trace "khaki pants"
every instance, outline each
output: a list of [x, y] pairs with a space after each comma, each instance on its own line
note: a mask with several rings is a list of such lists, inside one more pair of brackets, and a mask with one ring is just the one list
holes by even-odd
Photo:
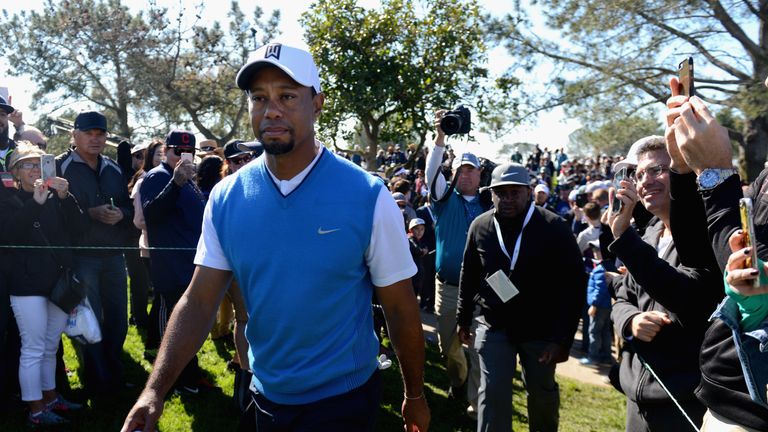
[[[480, 385], [479, 358], [472, 342], [468, 348], [470, 364], [468, 365], [464, 350], [456, 332], [457, 324], [456, 320], [458, 296], [458, 286], [445, 283], [436, 278], [435, 305], [435, 313], [437, 320], [438, 343], [441, 352], [446, 358], [446, 367], [449, 379], [452, 387], [460, 387], [466, 380], [467, 384], [467, 399], [472, 407], [477, 407], [478, 391]], [[473, 322], [473, 333], [477, 325]]]

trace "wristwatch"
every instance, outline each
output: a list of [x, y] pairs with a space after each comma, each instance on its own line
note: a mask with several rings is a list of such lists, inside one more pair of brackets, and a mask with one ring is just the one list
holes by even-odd
[[701, 191], [706, 190], [710, 190], [722, 183], [731, 176], [738, 172], [734, 169], [723, 169], [707, 168], [698, 175], [697, 179], [698, 189]]

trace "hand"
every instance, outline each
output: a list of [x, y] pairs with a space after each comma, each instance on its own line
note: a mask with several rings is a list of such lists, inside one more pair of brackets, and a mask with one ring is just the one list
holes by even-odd
[[103, 205], [94, 207], [88, 209], [89, 216], [93, 219], [108, 225], [114, 225], [120, 221], [124, 217], [122, 211], [118, 208], [112, 208], [108, 203]]
[[188, 180], [192, 179], [195, 173], [195, 168], [193, 163], [187, 160], [179, 160], [174, 169], [173, 176], [173, 181], [179, 186], [183, 186]]
[[679, 117], [681, 105], [688, 101], [688, 97], [679, 94], [679, 81], [677, 77], [670, 78], [670, 87], [673, 95], [667, 101], [667, 107], [665, 136], [666, 146], [671, 158], [671, 162], [670, 169], [678, 173], [683, 174], [688, 173], [692, 171], [685, 160], [677, 145], [675, 137], [673, 124], [676, 118]]
[[8, 119], [14, 126], [17, 130], [21, 125], [24, 125], [23, 116], [23, 115], [22, 111], [18, 110], [14, 110], [12, 113], [8, 114]]
[[66, 179], [58, 177], [53, 177], [49, 179], [48, 178], [47, 183], [50, 188], [55, 190], [57, 194], [60, 199], [65, 199], [68, 195], [68, 182]]
[[588, 315], [591, 317], [595, 317], [597, 312], [597, 310], [596, 306], [592, 305], [591, 305], [588, 310]]
[[162, 413], [163, 407], [163, 398], [155, 395], [145, 390], [138, 399], [125, 419], [121, 432], [132, 432], [138, 430], [145, 432], [155, 432], [155, 427]]
[[644, 342], [651, 342], [661, 330], [664, 325], [673, 323], [666, 313], [658, 311], [650, 311], [641, 313], [633, 317], [631, 321], [631, 326], [632, 336]]
[[[709, 111], [703, 101], [694, 95], [679, 106], [669, 111], [667, 115], [668, 128], [671, 128], [674, 135], [674, 140], [688, 167], [699, 174], [706, 168], [732, 168], [732, 151], [727, 129], [720, 125], [715, 118]], [[674, 95], [678, 92], [678, 80], [674, 78], [669, 81]], [[667, 103], [675, 107], [680, 100], [674, 96]], [[665, 131], [665, 137], [669, 134]]]
[[470, 328], [460, 326], [457, 328], [457, 332], [460, 342], [469, 346], [471, 346], [472, 339], [473, 335], [470, 329]]
[[554, 343], [549, 343], [544, 349], [538, 358], [538, 362], [543, 364], [558, 363], [562, 362], [567, 361], [569, 353], [564, 347], [558, 344]]
[[[735, 292], [743, 296], [750, 296], [762, 294], [768, 294], [768, 285], [762, 285], [755, 287], [754, 280], [760, 277], [760, 272], [754, 268], [746, 268], [746, 260], [751, 252], [751, 248], [742, 248], [745, 242], [745, 235], [742, 230], [738, 230], [731, 235], [729, 239], [729, 245], [732, 252], [728, 259], [726, 267], [728, 274], [726, 277], [726, 281]], [[768, 272], [768, 264], [762, 263], [762, 270], [764, 273]]]
[[48, 187], [41, 179], [37, 179], [34, 183], [33, 197], [34, 201], [41, 205], [43, 205], [47, 201], [49, 194]]
[[404, 422], [404, 430], [407, 432], [424, 432], [428, 431], [431, 416], [429, 408], [425, 397], [417, 399], [404, 399], [402, 405], [401, 411]]
[[623, 207], [620, 212], [616, 213], [609, 210], [608, 224], [611, 229], [614, 238], [618, 238], [629, 228], [632, 218], [632, 214], [635, 206], [638, 200], [636, 189], [634, 183], [627, 180], [623, 180], [619, 183], [622, 189], [616, 191], [613, 187], [609, 189], [609, 209], [613, 207], [614, 200], [618, 199], [623, 202]]
[[440, 125], [442, 119], [447, 110], [442, 109], [435, 112], [435, 119], [434, 123], [436, 134], [435, 145], [441, 147], [445, 147], [444, 138], [445, 140], [445, 134]]

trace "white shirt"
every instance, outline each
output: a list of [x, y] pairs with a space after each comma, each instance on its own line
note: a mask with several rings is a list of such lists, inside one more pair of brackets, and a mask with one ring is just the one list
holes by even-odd
[[[374, 210], [370, 243], [365, 253], [366, 262], [370, 270], [372, 282], [375, 286], [383, 287], [411, 277], [416, 274], [417, 269], [410, 254], [402, 216], [400, 211], [386, 187], [381, 187]], [[204, 210], [202, 231], [194, 260], [195, 264], [222, 270], [231, 271], [231, 266], [224, 253], [212, 220], [210, 200]], [[283, 195], [289, 195], [305, 178], [319, 159], [321, 153], [327, 151], [323, 146], [317, 155], [307, 167], [294, 177], [288, 180], [279, 180], [267, 169]]]

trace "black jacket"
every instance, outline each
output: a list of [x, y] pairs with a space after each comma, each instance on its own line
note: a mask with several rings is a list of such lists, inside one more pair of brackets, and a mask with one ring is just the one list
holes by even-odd
[[[70, 192], [74, 195], [89, 221], [87, 229], [83, 235], [74, 240], [74, 245], [81, 246], [114, 247], [118, 248], [126, 246], [130, 235], [133, 224], [134, 209], [121, 171], [117, 164], [106, 156], [99, 156], [99, 163], [95, 171], [75, 152], [71, 149], [56, 157], [57, 174], [69, 181]], [[123, 214], [123, 219], [114, 225], [105, 224], [88, 216], [88, 209], [105, 204], [110, 204], [110, 198]], [[109, 256], [122, 253], [121, 249], [107, 250], [78, 251], [78, 254], [93, 256]]]
[[[571, 345], [585, 299], [586, 279], [579, 250], [574, 237], [566, 223], [557, 215], [541, 207], [536, 207], [529, 223], [523, 231], [519, 256], [515, 269], [510, 273], [510, 260], [501, 249], [494, 224], [494, 210], [487, 211], [475, 219], [470, 226], [463, 260], [459, 290], [459, 302], [457, 320], [460, 326], [469, 327], [476, 302], [481, 305], [481, 313], [488, 326], [495, 329], [505, 329], [512, 343], [537, 340], [555, 342], [568, 349]], [[485, 279], [499, 270], [503, 270], [519, 291], [518, 295], [503, 304]], [[505, 248], [512, 254], [523, 223], [524, 214], [517, 218], [500, 222]]]
[[[768, 430], [768, 408], [759, 404], [751, 399], [743, 376], [743, 372], [730, 328], [720, 320], [715, 320], [706, 334], [701, 347], [700, 365], [703, 378], [695, 394], [709, 409], [727, 418], [736, 421], [745, 426], [758, 430]], [[709, 236], [721, 269], [725, 268], [730, 252], [728, 238], [736, 230], [740, 228], [739, 201], [743, 194], [738, 176], [734, 175], [710, 191], [705, 191], [700, 194], [706, 210], [706, 222], [709, 228]], [[754, 207], [755, 236], [759, 258], [768, 262], [768, 196], [764, 193], [768, 187], [768, 170], [764, 170], [750, 186], [744, 196], [752, 198]], [[762, 364], [753, 364], [752, 367], [768, 368], [768, 361]], [[688, 193], [698, 199], [698, 193]]]
[[[673, 240], [660, 259], [656, 247], [665, 226], [660, 219], [653, 219], [648, 225], [642, 238], [631, 227], [610, 245], [610, 249], [626, 266], [629, 272], [617, 289], [617, 297], [611, 315], [617, 333], [627, 337], [631, 336], [631, 320], [639, 313], [655, 310], [667, 313], [672, 322], [664, 327], [650, 343], [634, 339], [626, 344], [627, 350], [623, 355], [620, 370], [621, 387], [629, 399], [638, 402], [669, 402], [669, 398], [659, 384], [643, 366], [639, 357], [643, 358], [654, 370], [673, 395], [678, 399], [687, 400], [693, 398], [693, 392], [700, 379], [698, 355], [702, 339], [708, 324], [708, 318], [722, 297], [722, 277], [714, 263], [703, 225], [691, 226], [690, 230], [673, 233]], [[689, 261], [697, 266], [688, 266], [681, 262], [677, 250], [679, 243], [694, 247], [698, 244], [698, 256]], [[687, 231], [699, 233], [694, 235]]]
[[[72, 239], [82, 233], [86, 220], [75, 198], [70, 193], [65, 200], [60, 200], [54, 192], [42, 206], [34, 200], [31, 193], [19, 190], [0, 201], [0, 211], [4, 216], [4, 228], [0, 238], [2, 242], [12, 245], [39, 246], [69, 246]], [[72, 254], [70, 250], [62, 249], [16, 249], [7, 255], [4, 265], [9, 276], [9, 294], [17, 296], [49, 296], [51, 291], [57, 280], [62, 267], [70, 267], [72, 263]]]

